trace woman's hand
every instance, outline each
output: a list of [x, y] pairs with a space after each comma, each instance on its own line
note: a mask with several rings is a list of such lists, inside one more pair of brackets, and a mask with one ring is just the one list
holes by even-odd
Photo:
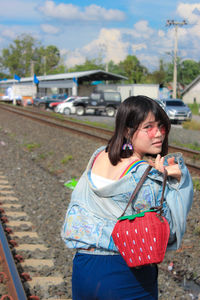
[[170, 176], [176, 178], [179, 182], [181, 178], [181, 171], [178, 164], [175, 163], [175, 158], [173, 157], [167, 159], [168, 165], [169, 166], [164, 166], [164, 157], [160, 157], [162, 156], [159, 154], [158, 154], [154, 162], [151, 160], [149, 160], [149, 164], [159, 171], [159, 172], [164, 173], [164, 169], [166, 169], [169, 177]]

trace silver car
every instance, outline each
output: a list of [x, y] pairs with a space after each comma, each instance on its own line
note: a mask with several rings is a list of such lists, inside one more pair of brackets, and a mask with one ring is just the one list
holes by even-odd
[[72, 97], [67, 98], [66, 102], [65, 102], [58, 104], [56, 108], [55, 107], [55, 112], [60, 113], [67, 115], [74, 114], [76, 113], [76, 109], [78, 109], [74, 106], [74, 102], [77, 100], [82, 99], [88, 99], [88, 97], [70, 96]]
[[165, 110], [172, 124], [173, 123], [181, 123], [185, 121], [190, 121], [192, 118], [192, 113], [189, 107], [180, 99], [162, 99], [162, 103], [163, 102], [165, 106]]

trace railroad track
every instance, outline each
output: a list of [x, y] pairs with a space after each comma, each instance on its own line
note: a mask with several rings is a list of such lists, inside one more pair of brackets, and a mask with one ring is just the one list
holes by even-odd
[[[15, 107], [3, 104], [1, 104], [0, 109], [2, 109], [22, 116], [49, 126], [57, 128], [68, 131], [89, 139], [94, 139], [105, 144], [109, 139], [112, 135], [112, 130], [96, 127], [83, 123], [78, 122], [62, 116], [61, 120], [60, 115], [56, 116], [55, 114], [41, 111], [33, 109], [34, 110], [21, 107]], [[181, 147], [169, 145], [169, 153], [177, 152], [181, 152], [186, 160], [186, 164], [192, 175], [200, 176], [200, 163], [199, 165], [200, 157], [200, 152], [193, 150]]]
[[[2, 227], [6, 230], [6, 237], [8, 240], [8, 247], [14, 259], [13, 265], [17, 265], [18, 269], [19, 282], [22, 281], [22, 293], [24, 292], [27, 299], [37, 300], [40, 299], [66, 299], [62, 286], [64, 279], [56, 273], [54, 275], [54, 260], [51, 256], [51, 252], [49, 248], [44, 245], [34, 230], [34, 224], [29, 221], [29, 217], [25, 214], [19, 200], [14, 194], [5, 176], [0, 171], [0, 218], [3, 223]], [[68, 119], [60, 120], [53, 115], [48, 113], [36, 112], [19, 108], [14, 108], [2, 106], [0, 104], [0, 108], [8, 110], [12, 113], [20, 114], [22, 116], [50, 126], [52, 126], [73, 132], [89, 138], [95, 139], [104, 143], [110, 138], [112, 131], [94, 127], [69, 120]], [[170, 152], [175, 152], [180, 151], [187, 157], [199, 159], [199, 152], [193, 151], [178, 147], [172, 147]], [[22, 296], [16, 298], [16, 294], [7, 299], [18, 299], [23, 300]], [[6, 284], [10, 275], [6, 275], [3, 279]], [[15, 289], [8, 286], [9, 292]], [[0, 233], [0, 248], [1, 246], [1, 237], [4, 235]], [[197, 174], [198, 168], [193, 172]], [[44, 275], [48, 273], [48, 277]]]
[[19, 200], [15, 195], [5, 176], [0, 171], [0, 263], [2, 271], [0, 274], [0, 280], [1, 284], [4, 284], [4, 293], [0, 291], [0, 299], [21, 300], [30, 299], [28, 300], [53, 299], [65, 299], [65, 293], [63, 289], [64, 285], [64, 280], [62, 276], [54, 273], [55, 266], [51, 251], [40, 239], [38, 235], [34, 230], [34, 224], [29, 219], [28, 215], [24, 212]]

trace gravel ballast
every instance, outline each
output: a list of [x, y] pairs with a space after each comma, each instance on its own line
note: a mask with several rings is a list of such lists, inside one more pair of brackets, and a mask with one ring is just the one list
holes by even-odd
[[[71, 298], [71, 286], [70, 282], [72, 269], [72, 260], [74, 251], [66, 248], [60, 236], [60, 233], [67, 207], [70, 200], [71, 190], [65, 187], [64, 183], [73, 178], [78, 179], [85, 168], [89, 158], [95, 149], [102, 144], [68, 133], [61, 130], [42, 125], [11, 113], [8, 113], [0, 109], [0, 146], [1, 164], [0, 169], [7, 177], [17, 196], [23, 204], [26, 212], [35, 226], [35, 229], [40, 237], [52, 250], [52, 254], [55, 260], [55, 264], [57, 271], [61, 273], [66, 283], [66, 297]], [[200, 211], [199, 204], [199, 191], [196, 191], [193, 207], [189, 215], [188, 222], [187, 231], [184, 237], [182, 248], [176, 252], [171, 252], [167, 253], [164, 261], [159, 267], [159, 299], [200, 299], [200, 268], [199, 264], [200, 258], [199, 233], [198, 229], [200, 225], [199, 220]], [[191, 132], [180, 131], [183, 140], [191, 139]], [[172, 261], [172, 270], [168, 270], [169, 265]]]

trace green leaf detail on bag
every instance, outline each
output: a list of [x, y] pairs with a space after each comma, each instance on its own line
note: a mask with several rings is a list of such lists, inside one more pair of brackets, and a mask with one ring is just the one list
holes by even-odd
[[72, 179], [64, 183], [64, 186], [73, 190], [75, 187], [77, 183], [77, 180], [74, 178], [72, 178]]
[[124, 220], [128, 219], [129, 220], [133, 220], [138, 217], [144, 217], [145, 215], [145, 213], [150, 212], [155, 212], [155, 210], [153, 209], [149, 209], [151, 210], [148, 210], [141, 212], [137, 214], [126, 216], [119, 217], [118, 220]]

